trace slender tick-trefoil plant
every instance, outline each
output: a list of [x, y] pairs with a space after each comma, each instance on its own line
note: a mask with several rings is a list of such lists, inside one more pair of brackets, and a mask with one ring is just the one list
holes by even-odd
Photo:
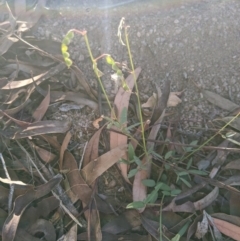
[[[72, 64], [72, 60], [70, 59], [70, 55], [68, 51], [68, 46], [71, 42], [73, 38], [75, 33], [79, 34], [83, 36], [90, 56], [93, 65], [93, 69], [97, 77], [99, 84], [108, 104], [110, 109], [113, 114], [115, 120], [117, 119], [113, 108], [110, 102], [105, 89], [101, 80], [102, 73], [97, 67], [97, 61], [105, 56], [107, 62], [112, 68], [120, 79], [123, 87], [125, 91], [130, 91], [125, 81], [122, 71], [112, 57], [108, 54], [103, 54], [96, 58], [93, 57], [91, 49], [89, 43], [87, 35], [87, 31], [80, 31], [76, 29], [70, 29], [65, 36], [62, 42], [61, 47], [62, 55], [67, 66], [70, 68]], [[142, 147], [145, 155], [149, 155], [146, 148], [146, 144], [144, 130], [144, 125], [142, 113], [141, 109], [141, 105], [138, 86], [136, 76], [134, 70], [134, 66], [128, 36], [128, 28], [130, 27], [125, 25], [125, 20], [123, 17], [119, 25], [118, 30], [118, 34], [121, 44], [125, 45], [121, 38], [121, 32], [123, 28], [124, 30], [125, 40], [128, 53], [133, 74], [135, 84], [137, 100], [137, 106], [140, 120], [142, 139], [143, 143]], [[127, 135], [130, 133], [126, 133]]]

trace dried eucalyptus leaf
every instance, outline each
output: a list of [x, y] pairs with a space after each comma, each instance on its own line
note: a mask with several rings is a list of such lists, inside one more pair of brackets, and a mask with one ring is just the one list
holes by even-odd
[[239, 107], [240, 106], [223, 97], [213, 92], [207, 90], [203, 90], [202, 93], [205, 99], [209, 101], [211, 103], [221, 108], [222, 109], [229, 111], [232, 111]]

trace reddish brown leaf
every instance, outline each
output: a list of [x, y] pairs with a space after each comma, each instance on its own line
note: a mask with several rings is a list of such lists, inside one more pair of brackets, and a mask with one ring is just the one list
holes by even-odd
[[232, 111], [239, 107], [238, 105], [234, 103], [227, 99], [226, 99], [215, 93], [207, 90], [202, 90], [202, 93], [205, 99], [209, 101], [211, 103], [227, 111]]
[[171, 203], [162, 209], [162, 211], [166, 211], [179, 212], [186, 212], [191, 213], [195, 212], [195, 208], [193, 203], [189, 201], [187, 201], [187, 202], [180, 205], [176, 205], [175, 200], [174, 198]]
[[46, 218], [48, 218], [49, 214], [54, 210], [59, 207], [59, 200], [54, 197], [55, 196], [52, 196], [45, 198], [40, 201], [34, 206], [33, 205], [30, 207], [26, 209], [21, 218], [21, 222], [19, 223], [19, 227], [24, 227], [24, 228], [28, 227], [38, 219], [41, 217]]
[[69, 127], [69, 122], [65, 121], [52, 121], [48, 120], [46, 121], [42, 121], [31, 124], [25, 128], [14, 133], [13, 134], [9, 133], [8, 138], [15, 139], [19, 139], [31, 136], [42, 135], [40, 134], [57, 133], [64, 133], [69, 130], [70, 126]]
[[43, 233], [44, 235], [44, 239], [48, 241], [56, 240], [56, 234], [55, 229], [52, 223], [52, 222], [49, 221], [44, 219], [38, 219], [28, 228], [28, 232], [34, 236], [38, 233]]
[[28, 85], [33, 84], [33, 80], [34, 78], [35, 83], [38, 85], [47, 79], [58, 73], [66, 68], [66, 64], [64, 63], [60, 63], [60, 64], [56, 66], [51, 68], [46, 72], [37, 76], [25, 80], [11, 81], [5, 85], [5, 86], [0, 89], [4, 90], [8, 90], [15, 89], [27, 86]]
[[12, 104], [18, 97], [19, 99], [19, 97], [22, 93], [26, 93], [27, 91], [27, 89], [19, 89], [15, 90], [16, 91], [12, 90], [9, 95], [5, 94], [5, 99], [4, 104]]
[[[135, 75], [133, 74], [129, 75], [126, 80], [126, 84], [128, 85], [129, 90], [125, 91], [123, 87], [120, 87], [118, 92], [115, 98], [114, 103], [115, 106], [117, 111], [116, 116], [119, 121], [120, 119], [121, 114], [124, 109], [128, 110], [129, 101], [131, 94], [131, 92], [134, 86], [134, 78], [136, 78], [137, 79], [141, 71], [141, 68], [137, 68], [135, 71], [134, 69]], [[114, 132], [110, 132], [110, 148], [112, 149], [117, 147], [123, 145], [127, 144], [127, 136]], [[118, 165], [125, 180], [130, 183], [127, 176], [127, 171], [128, 167], [125, 163], [121, 163]], [[115, 118], [114, 113], [112, 113], [112, 118]], [[124, 159], [127, 159], [126, 155]]]
[[2, 234], [2, 240], [5, 241], [13, 241], [15, 236], [18, 224], [22, 215], [24, 211], [31, 202], [46, 195], [47, 194], [62, 180], [62, 176], [59, 174], [54, 177], [48, 182], [47, 183], [30, 190], [25, 193], [24, 195], [17, 197], [14, 203], [14, 207], [13, 210], [6, 220], [3, 227]]
[[9, 115], [13, 115], [17, 113], [21, 110], [30, 102], [29, 98], [32, 93], [34, 89], [34, 87], [30, 87], [26, 92], [27, 92], [26, 96], [25, 96], [23, 101], [22, 104], [21, 104], [18, 106], [14, 108], [10, 109], [6, 109], [5, 112], [5, 113]]
[[[142, 184], [142, 180], [147, 179], [148, 179], [151, 172], [151, 169], [152, 157], [149, 153], [147, 157], [146, 154], [143, 159], [141, 165], [145, 167], [138, 171], [134, 178], [133, 187], [133, 200], [136, 201], [143, 201], [147, 196], [147, 188], [146, 186]], [[158, 101], [155, 107], [155, 109], [152, 117], [152, 121], [154, 121], [154, 124], [151, 130], [148, 138], [151, 139], [155, 140], [163, 119], [165, 115], [165, 108], [166, 108], [169, 95], [170, 91], [170, 81], [166, 81], [164, 86], [163, 93], [161, 97]], [[149, 142], [148, 140], [147, 145], [147, 150], [153, 150], [155, 143], [153, 142]], [[139, 212], [143, 212], [145, 208], [146, 207], [139, 209]], [[159, 87], [156, 86], [159, 92], [161, 91]], [[155, 113], [155, 112], [159, 112], [160, 113]]]
[[220, 219], [233, 224], [239, 226], [240, 226], [240, 217], [235, 216], [226, 214], [224, 213], [215, 213], [211, 215], [214, 218]]
[[217, 197], [219, 193], [219, 188], [217, 187], [215, 187], [211, 192], [202, 199], [195, 202], [194, 203], [195, 210], [202, 210], [211, 204]]
[[[101, 241], [102, 239], [102, 235], [100, 221], [99, 210], [90, 208], [89, 210], [84, 213], [86, 218], [88, 221], [88, 240], [92, 240]], [[98, 154], [99, 138], [101, 133], [104, 126], [96, 132], [94, 134], [88, 143], [86, 149], [83, 160], [83, 167], [84, 167], [92, 161], [98, 158]], [[94, 188], [95, 183], [94, 181], [92, 185]], [[91, 201], [95, 202], [95, 198]]]
[[87, 145], [84, 156], [83, 161], [83, 167], [85, 167], [90, 161], [95, 160], [98, 156], [98, 151], [99, 141], [100, 135], [104, 127], [104, 125], [102, 128], [95, 132], [93, 136], [91, 138]]
[[[100, 216], [98, 210], [97, 210], [90, 208], [89, 210], [85, 212], [85, 213], [87, 217], [88, 223], [88, 240], [91, 241], [102, 241], [102, 236], [100, 220]], [[93, 201], [95, 205], [93, 206], [97, 207], [96, 202], [94, 197]]]
[[51, 101], [52, 102], [60, 101], [64, 100], [68, 101], [72, 101], [80, 105], [86, 106], [84, 105], [86, 105], [90, 107], [91, 109], [95, 110], [98, 108], [98, 104], [94, 101], [89, 99], [86, 95], [81, 95], [81, 93], [71, 92], [70, 92], [52, 91], [50, 95]]
[[[103, 232], [103, 235], [102, 240], [105, 241], [150, 241], [152, 240], [147, 238], [150, 236], [145, 235], [141, 235], [133, 233], [124, 235], [117, 235], [105, 232]], [[87, 233], [82, 233], [77, 236], [77, 237], [79, 241], [81, 240], [84, 241], [88, 240], [87, 237]]]
[[85, 180], [88, 185], [92, 184], [96, 179], [97, 178], [109, 168], [117, 162], [126, 154], [127, 146], [128, 145], [123, 145], [113, 149], [94, 160], [93, 160], [88, 164], [81, 170], [81, 174], [85, 177]]
[[200, 215], [195, 218], [193, 223], [189, 226], [187, 234], [187, 241], [190, 240], [190, 239], [195, 232], [196, 232], [197, 226], [199, 221], [202, 220], [203, 216], [202, 214]]
[[[82, 177], [78, 169], [78, 167], [75, 159], [71, 153], [67, 151], [66, 151], [64, 155], [63, 168], [65, 170], [69, 170], [69, 171], [66, 175], [68, 179], [69, 183], [70, 186], [73, 192], [84, 204], [88, 204], [91, 200], [92, 196], [92, 190], [86, 183]], [[112, 213], [112, 211], [107, 204], [103, 201], [97, 196], [95, 196], [95, 198], [97, 202], [97, 209], [105, 213]]]
[[93, 126], [97, 129], [99, 129], [100, 128], [99, 123], [100, 122], [103, 120], [103, 117], [102, 117], [95, 119], [93, 122]]
[[131, 229], [141, 225], [141, 221], [139, 213], [135, 210], [127, 210], [122, 214], [118, 216], [114, 219], [112, 220], [108, 223], [103, 226], [102, 231], [105, 232], [113, 234], [117, 234], [125, 232], [131, 230]]
[[74, 73], [78, 80], [81, 86], [83, 86], [83, 87], [87, 93], [89, 97], [93, 100], [97, 100], [94, 94], [93, 93], [91, 88], [84, 76], [84, 75], [80, 69], [76, 66], [72, 66], [71, 68], [73, 73]]
[[62, 237], [61, 238], [62, 241], [77, 241], [77, 225], [75, 225], [77, 224], [73, 225], [69, 231]]
[[37, 146], [33, 145], [38, 154], [41, 159], [42, 160], [47, 163], [49, 163], [55, 159], [56, 157], [56, 155], [44, 149]]
[[[142, 160], [142, 166], [147, 166], [146, 169], [139, 170], [136, 174], [134, 178], [133, 187], [133, 201], [142, 201], [146, 198], [147, 194], [147, 188], [144, 184], [143, 186], [142, 180], [147, 179], [149, 178], [150, 170], [148, 167], [149, 167], [149, 163], [150, 163], [152, 158], [149, 154], [148, 159], [145, 155], [143, 159]], [[145, 207], [143, 208], [137, 210], [140, 212], [140, 213], [144, 211]]]
[[75, 195], [77, 195], [80, 200], [87, 204], [89, 203], [92, 191], [90, 187], [86, 184], [79, 171], [78, 168], [76, 161], [72, 154], [67, 151], [66, 151], [64, 155], [63, 165], [63, 169], [69, 170], [69, 171], [66, 176], [67, 176], [70, 186]]
[[229, 204], [230, 210], [230, 215], [232, 215], [240, 217], [240, 208], [239, 195], [234, 194], [236, 193], [230, 192]]
[[213, 218], [214, 224], [220, 232], [233, 239], [237, 241], [240, 241], [240, 227], [235, 225], [219, 219], [215, 218]]
[[224, 167], [221, 169], [231, 169], [240, 170], [240, 159], [235, 160], [230, 162]]
[[50, 100], [50, 86], [48, 86], [48, 90], [47, 94], [40, 104], [32, 115], [35, 120], [36, 121], [40, 121], [42, 119], [46, 112], [49, 106]]
[[72, 135], [70, 131], [68, 131], [65, 137], [61, 146], [60, 152], [59, 163], [59, 170], [62, 170], [62, 166], [64, 153], [66, 150], [71, 139]]
[[[156, 240], [160, 240], [159, 229], [159, 222], [154, 221], [148, 218], [143, 215], [141, 217], [142, 224], [144, 228], [145, 228], [147, 232], [151, 234]], [[161, 240], [163, 241], [167, 241], [167, 239], [163, 236]]]
[[0, 110], [0, 113], [7, 117], [19, 126], [23, 128], [24, 128], [30, 125], [32, 123], [29, 122], [21, 121], [14, 118], [4, 112], [5, 111]]

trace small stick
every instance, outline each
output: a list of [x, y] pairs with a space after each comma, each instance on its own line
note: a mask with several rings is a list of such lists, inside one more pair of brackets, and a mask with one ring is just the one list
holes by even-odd
[[219, 147], [211, 146], [203, 146], [202, 148], [200, 145], [194, 145], [178, 143], [169, 141], [164, 141], [151, 139], [147, 139], [147, 141], [152, 142], [153, 142], [161, 144], [170, 144], [178, 146], [191, 147], [196, 148], [201, 147], [201, 150], [202, 149], [213, 150], [217, 150], [228, 151], [233, 152], [240, 153], [240, 149], [238, 148]]
[[[10, 215], [12, 208], [12, 202], [13, 198], [14, 190], [15, 185], [14, 184], [10, 184], [10, 189], [8, 203], [8, 212]], [[5, 171], [5, 174], [8, 179], [11, 180], [11, 179], [6, 166], [2, 153], [0, 153], [0, 158], [2, 162], [4, 171]]]

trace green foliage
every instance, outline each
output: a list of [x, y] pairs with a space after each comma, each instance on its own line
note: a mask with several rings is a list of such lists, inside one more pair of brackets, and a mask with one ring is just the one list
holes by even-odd
[[148, 187], [153, 187], [157, 184], [156, 183], [154, 180], [150, 179], [144, 179], [146, 180], [142, 180], [142, 184]]
[[138, 169], [137, 168], [130, 170], [130, 171], [128, 175], [128, 178], [130, 178], [136, 175], [138, 171]]
[[128, 157], [129, 161], [133, 160], [134, 156], [135, 156], [135, 152], [133, 147], [131, 143], [129, 143], [128, 148]]
[[67, 68], [71, 67], [72, 63], [72, 60], [70, 59], [70, 55], [68, 51], [68, 46], [71, 42], [74, 36], [74, 33], [71, 31], [69, 31], [65, 36], [62, 41], [61, 48], [62, 55], [66, 64], [69, 67]]
[[189, 221], [185, 223], [185, 224], [179, 231], [171, 240], [172, 241], [179, 241], [180, 239], [184, 234], [187, 230], [191, 222], [190, 219]]
[[143, 208], [147, 205], [143, 202], [141, 201], [136, 201], [131, 203], [130, 203], [125, 207], [128, 209], [136, 209]]

